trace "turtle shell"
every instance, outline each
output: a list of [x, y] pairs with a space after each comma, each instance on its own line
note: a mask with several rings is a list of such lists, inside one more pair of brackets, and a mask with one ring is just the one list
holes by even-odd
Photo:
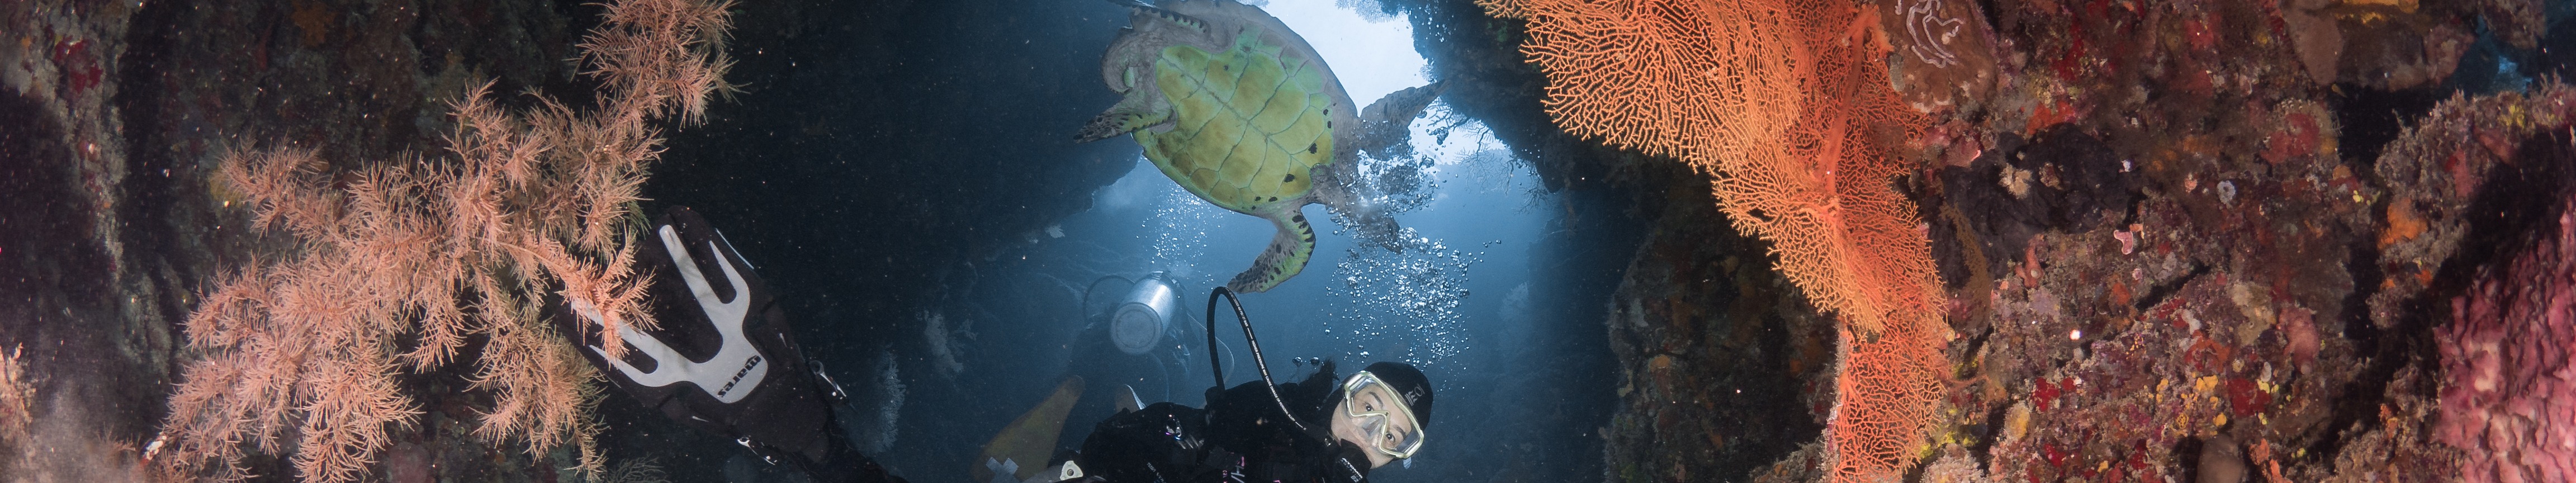
[[1249, 213], [1256, 207], [1285, 201], [1302, 205], [1312, 188], [1311, 168], [1332, 162], [1335, 153], [1330, 119], [1334, 98], [1328, 93], [1325, 67], [1308, 58], [1281, 55], [1282, 47], [1264, 42], [1248, 28], [1223, 52], [1209, 52], [1193, 45], [1176, 45], [1164, 48], [1154, 63], [1153, 82], [1171, 106], [1169, 129], [1145, 129], [1134, 133], [1146, 156], [1163, 172], [1193, 194], [1229, 210]]

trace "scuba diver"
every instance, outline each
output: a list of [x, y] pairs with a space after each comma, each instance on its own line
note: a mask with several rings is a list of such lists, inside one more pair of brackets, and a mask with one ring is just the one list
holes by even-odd
[[[584, 305], [567, 304], [555, 312], [566, 333], [575, 335], [586, 358], [622, 391], [681, 424], [734, 441], [769, 463], [793, 468], [823, 483], [906, 482], [861, 452], [838, 428], [831, 408], [847, 397], [840, 387], [799, 351], [773, 292], [719, 233], [694, 211], [676, 206], [657, 218], [637, 252], [635, 273], [653, 292], [647, 308], [658, 323], [652, 330], [623, 326], [616, 335], [629, 348], [621, 359], [606, 359], [599, 316]], [[1262, 379], [1224, 389], [1221, 367], [1203, 409], [1165, 402], [1120, 411], [1097, 425], [1078, 449], [1025, 481], [1005, 472], [993, 480], [1017, 483], [1225, 483], [1268, 482], [1363, 483], [1372, 469], [1414, 456], [1420, 449], [1433, 400], [1430, 382], [1420, 370], [1400, 362], [1377, 362], [1346, 377], [1336, 375], [1329, 360], [1303, 381], [1273, 384], [1239, 303], [1234, 305]], [[1232, 293], [1220, 287], [1210, 294], [1210, 315], [1218, 297], [1232, 301]]]

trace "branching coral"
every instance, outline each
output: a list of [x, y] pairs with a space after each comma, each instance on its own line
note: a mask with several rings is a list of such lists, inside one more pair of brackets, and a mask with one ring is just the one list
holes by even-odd
[[[361, 480], [396, 428], [413, 424], [421, 409], [394, 379], [401, 371], [428, 372], [448, 366], [470, 339], [483, 341], [471, 380], [495, 401], [476, 433], [493, 441], [524, 439], [537, 454], [568, 444], [578, 447], [584, 470], [597, 474], [602, 462], [590, 439], [597, 429], [586, 414], [598, 397], [597, 376], [543, 313], [551, 297], [598, 308], [610, 333], [625, 324], [640, 324], [644, 283], [628, 271], [634, 233], [624, 222], [662, 142], [655, 120], [677, 116], [685, 123], [702, 119], [708, 93], [729, 88], [721, 80], [729, 4], [690, 0], [625, 0], [605, 5], [607, 18], [582, 46], [593, 74], [604, 80], [598, 111], [583, 112], [542, 96], [534, 113], [514, 115], [492, 106], [487, 86], [469, 91], [455, 107], [456, 131], [446, 139], [452, 157], [403, 156], [337, 177], [308, 149], [237, 151], [222, 160], [223, 180], [250, 203], [255, 229], [281, 229], [301, 247], [271, 263], [254, 263], [218, 283], [186, 322], [190, 346], [205, 355], [189, 365], [149, 458], [174, 476], [235, 480], [250, 476], [242, 463], [248, 449], [274, 453], [294, 443], [292, 462], [305, 481], [337, 482]], [[606, 351], [622, 352], [618, 339], [608, 337]]]
[[1492, 14], [1529, 20], [1525, 53], [1549, 76], [1547, 110], [1566, 130], [1618, 146], [1681, 159], [1710, 177], [1720, 207], [1738, 228], [1772, 242], [1777, 268], [1820, 306], [1844, 320], [1841, 375], [1828, 435], [1836, 480], [1897, 479], [1915, 461], [1939, 386], [1947, 328], [1934, 310], [1939, 288], [1914, 205], [1889, 184], [1911, 168], [1895, 155], [1895, 145], [1920, 133], [1927, 121], [1901, 103], [1886, 81], [1883, 60], [1890, 48], [1874, 11], [1836, 0], [1486, 0], [1480, 3]]

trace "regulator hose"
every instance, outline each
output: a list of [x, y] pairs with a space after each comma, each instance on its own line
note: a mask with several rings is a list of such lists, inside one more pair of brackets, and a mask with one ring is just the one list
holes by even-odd
[[[1284, 399], [1278, 392], [1260, 348], [1247, 315], [1232, 291], [1220, 285], [1212, 290], [1207, 303], [1207, 315], [1205, 321], [1209, 348], [1217, 345], [1213, 330], [1216, 304], [1221, 296], [1233, 310], [1243, 330], [1249, 349], [1265, 388], [1284, 416], [1301, 431], [1308, 430], [1285, 404]], [[1215, 352], [1211, 351], [1211, 364], [1217, 387], [1221, 389], [1225, 387], [1223, 372]]]

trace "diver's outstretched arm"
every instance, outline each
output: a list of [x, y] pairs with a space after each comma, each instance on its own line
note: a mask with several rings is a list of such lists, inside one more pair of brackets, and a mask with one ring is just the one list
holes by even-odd
[[812, 369], [795, 343], [774, 295], [745, 259], [702, 217], [685, 207], [674, 207], [658, 218], [637, 249], [635, 276], [652, 286], [647, 308], [654, 322], [648, 330], [629, 323], [614, 334], [625, 346], [623, 357], [608, 359], [600, 315], [585, 306], [569, 303], [559, 312], [579, 339], [585, 356], [617, 388], [678, 422], [739, 443], [770, 463], [797, 467], [822, 482], [879, 483], [904, 481], [857, 451], [838, 430], [830, 407], [842, 396], [838, 387]]

